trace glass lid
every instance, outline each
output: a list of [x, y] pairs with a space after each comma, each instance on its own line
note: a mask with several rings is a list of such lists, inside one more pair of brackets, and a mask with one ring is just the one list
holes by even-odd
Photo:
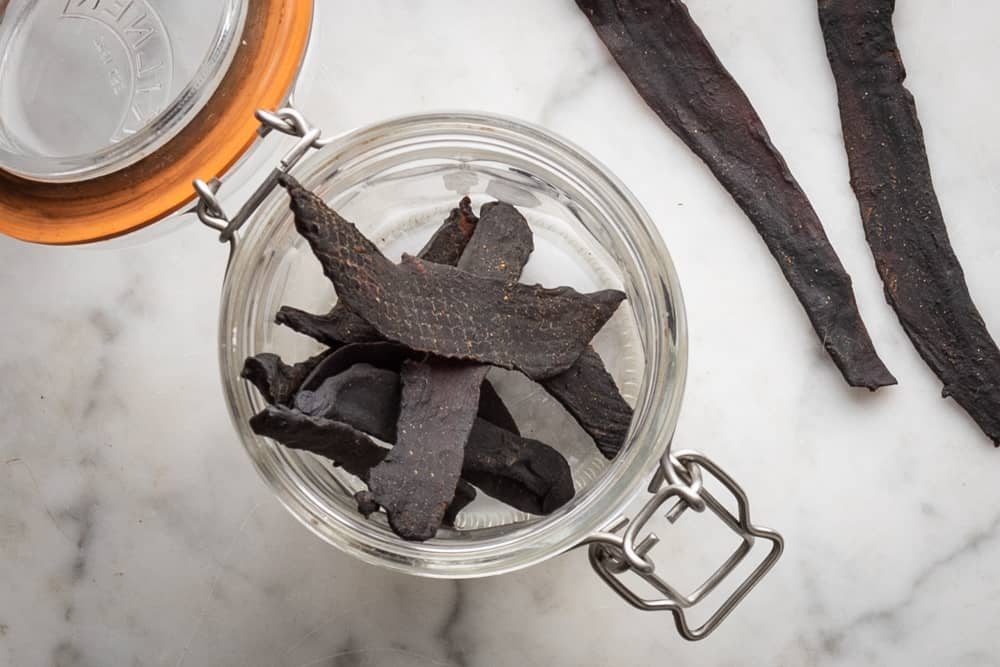
[[0, 233], [40, 244], [78, 244], [115, 237], [170, 217], [190, 206], [195, 197], [194, 179], [222, 176], [248, 156], [258, 137], [255, 109], [283, 107], [297, 78], [311, 30], [314, 0], [0, 0]]
[[0, 168], [27, 179], [51, 182], [79, 181], [116, 171], [147, 156], [175, 136], [209, 100], [225, 74], [239, 45], [247, 10], [247, 0], [0, 0]]

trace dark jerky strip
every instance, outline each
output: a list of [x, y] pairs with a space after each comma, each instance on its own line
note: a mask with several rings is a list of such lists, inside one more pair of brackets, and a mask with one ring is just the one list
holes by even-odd
[[[325, 357], [302, 383], [294, 402], [297, 409], [311, 415], [336, 418], [327, 413], [338, 397], [349, 392], [354, 385], [345, 385], [339, 376], [353, 371], [355, 382], [380, 383], [377, 370], [393, 371], [392, 382], [397, 385], [395, 401], [386, 400], [380, 393], [379, 399], [388, 404], [397, 406], [394, 411], [381, 414], [366, 427], [343, 417], [336, 417], [384, 441], [391, 442], [395, 440], [395, 427], [398, 414], [398, 372], [404, 360], [412, 356], [413, 352], [398, 344], [384, 342], [347, 345], [334, 351]], [[482, 383], [478, 416], [504, 429], [519, 434], [516, 422], [488, 379]], [[364, 412], [364, 404], [358, 407], [358, 413]], [[372, 410], [381, 409], [373, 404]], [[389, 421], [381, 421], [382, 417]]]
[[[487, 494], [501, 499], [520, 510], [536, 514], [547, 514], [562, 506], [574, 496], [574, 487], [570, 468], [565, 458], [554, 449], [538, 441], [520, 437], [480, 419], [475, 422], [470, 434], [463, 467], [463, 477], [480, 487]], [[492, 473], [497, 470], [504, 470], [502, 477]]]
[[877, 355], [856, 306], [851, 281], [824, 232], [820, 220], [775, 147], [747, 97], [718, 58], [680, 0], [576, 0], [615, 59], [648, 105], [707, 165], [755, 225], [797, 296], [824, 346], [850, 385], [876, 388], [897, 383]]
[[426, 261], [448, 265], [456, 265], [465, 249], [477, 226], [478, 218], [472, 211], [470, 197], [464, 197], [460, 202], [458, 208], [453, 209], [448, 217], [428, 242], [417, 255]]
[[[331, 459], [337, 465], [363, 480], [367, 480], [370, 470], [384, 459], [389, 450], [378, 445], [365, 435], [347, 424], [334, 420], [314, 417], [280, 406], [270, 406], [250, 419], [251, 428], [256, 434], [270, 438], [290, 448], [306, 451]], [[464, 485], [456, 494], [446, 515], [452, 517], [475, 497], [475, 490]]]
[[[480, 403], [478, 393], [489, 370], [489, 366], [432, 359], [425, 362], [405, 362], [401, 374], [403, 386], [397, 447], [371, 473], [369, 486], [375, 500], [385, 507], [392, 527], [401, 536], [408, 539], [426, 539], [435, 533], [443, 516], [437, 509], [453, 497], [466, 455], [464, 451]], [[496, 202], [483, 207], [482, 216], [458, 263], [458, 268], [475, 274], [515, 283], [533, 249], [532, 233], [523, 217], [512, 205]], [[407, 382], [416, 383], [416, 388], [410, 392]]]
[[568, 287], [549, 289], [480, 278], [455, 268], [405, 257], [399, 267], [388, 260], [355, 227], [286, 175], [281, 180], [291, 195], [296, 228], [308, 241], [341, 299], [383, 334], [414, 349], [453, 358], [515, 368], [538, 380], [568, 370], [625, 297], [614, 289], [583, 295]]
[[[381, 334], [363, 319], [354, 313], [344, 303], [338, 303], [327, 315], [318, 315], [287, 306], [281, 307], [275, 317], [276, 323], [286, 326], [300, 333], [311, 337], [326, 345], [367, 342], [383, 340]], [[478, 219], [472, 212], [470, 198], [464, 197], [417, 256], [427, 261], [455, 266], [475, 229]]]
[[885, 288], [886, 296], [919, 354], [944, 383], [943, 396], [952, 396], [996, 444], [1000, 444], [1000, 353], [970, 297], [961, 266], [950, 245], [943, 217], [933, 186], [921, 128], [912, 95], [903, 85], [905, 71], [895, 39], [892, 20], [893, 0], [823, 0], [819, 2], [819, 16], [838, 93], [843, 133], [849, 160], [852, 186], [858, 199], [865, 231]]
[[360, 363], [343, 372], [328, 378], [314, 391], [302, 390], [295, 397], [295, 408], [309, 416], [333, 419], [344, 422], [385, 442], [394, 443], [397, 437], [396, 427], [399, 416], [400, 393], [398, 372]]
[[487, 379], [481, 387], [480, 394], [479, 417], [503, 429], [519, 435], [520, 431], [514, 418], [493, 385]]
[[448, 504], [454, 495], [461, 471], [465, 445], [474, 420], [482, 377], [469, 371], [463, 364], [439, 362], [433, 366], [415, 361], [405, 361], [401, 371], [402, 388], [397, 443], [384, 460], [371, 470], [368, 480], [373, 499], [385, 509], [392, 529], [406, 540], [425, 540], [434, 536], [443, 519]]
[[281, 306], [275, 317], [275, 323], [286, 326], [299, 333], [310, 337], [328, 346], [379, 341], [385, 339], [376, 329], [345, 306], [339, 303], [326, 315], [318, 315], [289, 306]]
[[617, 455], [625, 441], [633, 418], [633, 410], [621, 395], [615, 382], [606, 369], [599, 355], [589, 347], [570, 368], [563, 373], [541, 381], [541, 385], [555, 398], [559, 401], [593, 439], [598, 448], [606, 458], [611, 459]]
[[267, 402], [272, 404], [291, 405], [294, 395], [309, 374], [322, 362], [329, 352], [325, 352], [290, 366], [282, 361], [279, 356], [271, 353], [263, 353], [246, 359], [241, 376], [254, 384]]
[[379, 368], [398, 372], [404, 360], [418, 354], [397, 343], [382, 341], [381, 342], [350, 344], [337, 349], [324, 358], [312, 371], [301, 384], [301, 390], [315, 390], [326, 380], [341, 373], [358, 364], [366, 364]]
[[[511, 433], [482, 416], [474, 422], [466, 447], [462, 468], [462, 477], [476, 483], [484, 492], [522, 511], [537, 513], [545, 513], [560, 506], [573, 496], [573, 482], [569, 465], [558, 451], [543, 443]], [[399, 379], [397, 374], [368, 366], [345, 371], [354, 374], [353, 382], [339, 382], [339, 391], [301, 392], [296, 403], [301, 408], [308, 408], [313, 416], [346, 423], [388, 443], [393, 443], [397, 426]], [[324, 384], [324, 390], [329, 382], [337, 378], [330, 378]]]
[[388, 450], [378, 445], [367, 436], [344, 422], [318, 417], [314, 417], [280, 406], [270, 406], [250, 419], [250, 426], [256, 434], [273, 439], [290, 448], [308, 451], [331, 459], [339, 466], [362, 479], [366, 479], [371, 468], [383, 460]]

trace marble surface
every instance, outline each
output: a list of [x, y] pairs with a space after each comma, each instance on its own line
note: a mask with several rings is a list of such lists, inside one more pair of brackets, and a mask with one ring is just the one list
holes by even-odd
[[[415, 579], [362, 565], [319, 541], [292, 519], [265, 488], [237, 442], [223, 405], [214, 341], [224, 250], [193, 221], [155, 239], [76, 249], [35, 247], [0, 237], [0, 665], [593, 665], [620, 664], [789, 665], [999, 665], [1000, 455], [956, 405], [939, 397], [940, 383], [921, 363], [883, 299], [849, 184], [835, 101], [813, 3], [806, 0], [690, 0], [691, 11], [752, 100], [811, 200], [855, 282], [858, 301], [879, 350], [901, 384], [874, 394], [848, 388], [823, 352], [797, 303], [752, 227], [708, 172], [641, 103], [570, 0], [324, 2], [300, 106], [334, 132], [402, 113], [458, 107], [505, 113], [543, 124], [587, 148], [625, 181], [654, 217], [681, 275], [691, 326], [690, 377], [676, 442], [706, 451], [744, 482], [757, 520], [784, 532], [788, 550], [777, 568], [709, 641], [691, 645], [677, 638], [669, 617], [630, 610], [591, 573], [584, 554], [577, 551], [514, 575], [458, 583]], [[1000, 334], [1000, 130], [995, 122], [998, 5], [992, 2], [913, 0], [900, 4], [896, 22], [952, 241], [984, 318]], [[677, 560], [698, 550], [675, 543]]]

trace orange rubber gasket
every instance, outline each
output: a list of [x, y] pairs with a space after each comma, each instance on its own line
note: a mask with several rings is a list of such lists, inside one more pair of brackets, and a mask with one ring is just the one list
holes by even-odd
[[257, 137], [258, 122], [253, 115], [257, 108], [276, 108], [284, 102], [301, 66], [312, 22], [313, 0], [250, 0], [244, 33], [232, 64], [209, 103], [174, 139], [148, 157], [120, 171], [84, 182], [55, 184], [30, 181], [0, 171], [0, 233], [31, 242], [50, 244], [79, 244], [107, 239], [133, 231], [169, 216], [194, 200], [193, 179], [221, 176], [247, 151]]

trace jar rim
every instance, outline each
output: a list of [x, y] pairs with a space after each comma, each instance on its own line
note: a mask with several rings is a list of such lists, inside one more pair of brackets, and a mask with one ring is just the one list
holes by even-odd
[[255, 255], [266, 247], [267, 234], [289, 216], [287, 202], [271, 196], [238, 244], [223, 289], [220, 313], [220, 369], [230, 415], [255, 466], [281, 502], [304, 525], [327, 542], [367, 562], [418, 575], [441, 578], [464, 578], [505, 573], [535, 564], [573, 548], [604, 527], [638, 494], [674, 435], [686, 376], [687, 334], [683, 300], [673, 263], [654, 224], [633, 195], [611, 171], [576, 145], [539, 126], [504, 116], [475, 112], [439, 112], [398, 117], [345, 133], [297, 167], [296, 175], [308, 189], [340, 172], [342, 165], [405, 142], [420, 142], [434, 136], [486, 137], [533, 153], [549, 165], [599, 190], [605, 202], [630, 220], [626, 240], [650, 291], [645, 300], [651, 316], [639, 328], [645, 351], [645, 365], [628, 442], [606, 470], [564, 508], [501, 537], [484, 539], [470, 544], [441, 540], [416, 543], [361, 532], [362, 518], [322, 516], [314, 499], [293, 484], [275, 456], [276, 449], [251, 432], [246, 421], [250, 415], [249, 390], [238, 376], [243, 354], [239, 339], [239, 315], [248, 298], [245, 288]]

